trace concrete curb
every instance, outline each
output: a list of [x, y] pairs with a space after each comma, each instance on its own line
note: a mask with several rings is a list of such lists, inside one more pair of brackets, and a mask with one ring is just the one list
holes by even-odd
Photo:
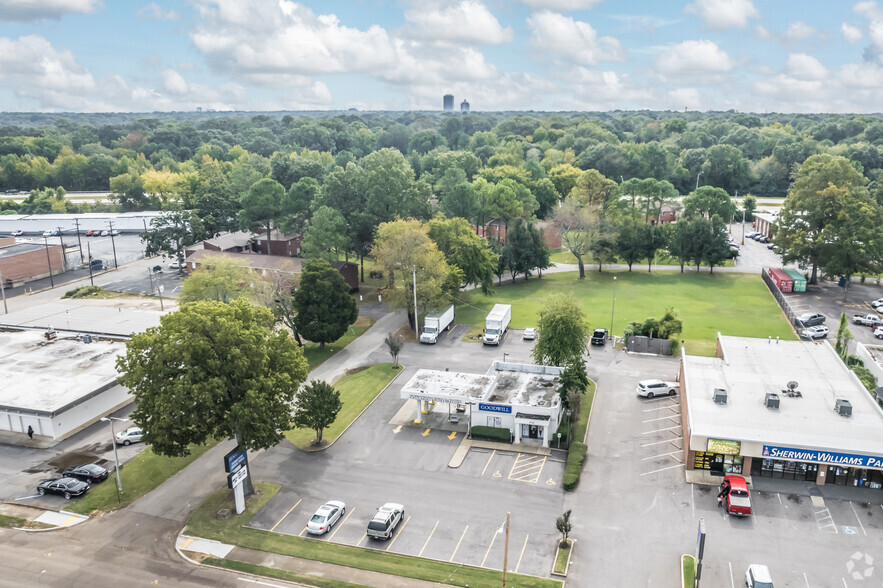
[[[695, 558], [691, 555], [683, 554], [680, 559], [681, 563], [680, 567], [681, 587], [687, 588], [685, 585], [684, 569], [684, 565], [685, 559], [689, 557], [694, 559], [694, 577], [695, 575]], [[688, 587], [691, 588], [693, 587]]]
[[552, 570], [550, 574], [555, 577], [566, 577], [569, 570], [569, 567], [573, 559], [573, 554], [577, 541], [574, 537], [573, 539], [569, 539], [570, 543], [570, 551], [568, 555], [567, 564], [565, 565], [565, 569], [563, 573], [558, 573], [554, 571], [555, 562], [557, 562], [560, 549], [560, 542], [556, 542], [556, 546], [557, 544]]
[[[68, 525], [59, 525], [51, 527], [39, 529], [33, 529], [14, 527], [12, 528], [18, 531], [39, 533], [51, 531], [55, 531], [61, 529], [66, 529], [76, 525], [84, 523], [90, 519], [88, 516], [61, 510], [62, 511], [54, 511], [47, 509], [41, 509], [46, 513], [54, 513], [76, 518], [80, 520]], [[32, 522], [41, 522], [36, 519], [31, 519]], [[30, 507], [33, 508], [40, 508], [38, 507]]]
[[337, 437], [336, 439], [324, 446], [310, 449], [301, 449], [295, 445], [296, 448], [307, 453], [311, 453], [320, 452], [328, 449], [334, 445], [362, 415], [367, 410], [371, 407], [390, 385], [396, 381], [400, 374], [404, 371], [405, 367], [403, 364], [399, 364], [400, 369], [393, 379], [389, 381], [385, 387], [381, 390], [369, 404], [364, 407], [362, 411], [353, 419]]
[[584, 436], [583, 443], [587, 445], [588, 436], [590, 429], [592, 417], [594, 413], [593, 407], [598, 393], [598, 387], [597, 382], [590, 378], [588, 380], [594, 384], [594, 391], [591, 404], [589, 407], [590, 412], [589, 414], [589, 418], [587, 422], [586, 431]]

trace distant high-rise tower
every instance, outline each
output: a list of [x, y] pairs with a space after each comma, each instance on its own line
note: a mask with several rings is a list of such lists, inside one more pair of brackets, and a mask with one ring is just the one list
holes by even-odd
[[443, 105], [444, 103], [443, 110], [449, 112], [454, 110], [454, 96], [450, 94], [446, 94], [443, 98]]
[[470, 105], [468, 101], [464, 100], [463, 100], [460, 105], [460, 109], [461, 113], [468, 113], [470, 110]]

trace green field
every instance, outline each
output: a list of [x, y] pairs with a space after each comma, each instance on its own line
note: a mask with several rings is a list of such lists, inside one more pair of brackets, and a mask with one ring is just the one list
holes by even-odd
[[667, 307], [673, 307], [683, 322], [682, 338], [689, 353], [697, 355], [714, 355], [716, 334], [764, 338], [769, 336], [792, 340], [796, 337], [784, 315], [759, 276], [740, 274], [724, 274], [664, 272], [650, 273], [644, 272], [588, 272], [585, 279], [580, 280], [576, 272], [547, 274], [542, 278], [518, 279], [513, 286], [510, 280], [496, 287], [493, 296], [484, 296], [478, 290], [464, 293], [457, 308], [456, 322], [473, 326], [466, 338], [480, 333], [486, 313], [497, 303], [512, 304], [512, 328], [535, 326], [545, 298], [554, 293], [572, 293], [580, 301], [592, 328], [610, 328], [613, 297], [613, 276], [617, 277], [613, 332], [620, 336], [628, 322], [642, 321], [648, 317], [661, 317]]
[[[333, 385], [341, 394], [342, 407], [335, 421], [323, 434], [323, 440], [331, 443], [341, 434], [376, 397], [402, 370], [401, 366], [397, 369], [390, 363], [381, 363], [372, 366], [341, 378]], [[306, 450], [311, 449], [311, 443], [315, 438], [315, 431], [300, 428], [288, 431], [284, 434], [288, 440], [299, 448]]]

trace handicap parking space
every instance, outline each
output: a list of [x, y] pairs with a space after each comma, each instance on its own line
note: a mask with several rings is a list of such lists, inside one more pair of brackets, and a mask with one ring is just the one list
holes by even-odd
[[556, 488], [560, 486], [563, 476], [564, 467], [563, 452], [560, 459], [556, 455], [550, 456], [508, 451], [503, 451], [480, 448], [471, 448], [461, 467], [451, 471], [456, 475], [462, 475], [506, 482], [540, 485]]

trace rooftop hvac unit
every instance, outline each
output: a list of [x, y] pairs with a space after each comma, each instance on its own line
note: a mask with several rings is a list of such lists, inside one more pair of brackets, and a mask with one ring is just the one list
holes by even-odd
[[779, 409], [779, 398], [778, 394], [772, 393], [766, 393], [764, 403], [767, 408], [774, 409]]
[[848, 400], [844, 399], [837, 399], [835, 405], [835, 411], [841, 416], [849, 417], [852, 413], [852, 405]]
[[713, 399], [714, 403], [719, 404], [727, 404], [727, 392], [725, 389], [715, 388], [713, 394]]

